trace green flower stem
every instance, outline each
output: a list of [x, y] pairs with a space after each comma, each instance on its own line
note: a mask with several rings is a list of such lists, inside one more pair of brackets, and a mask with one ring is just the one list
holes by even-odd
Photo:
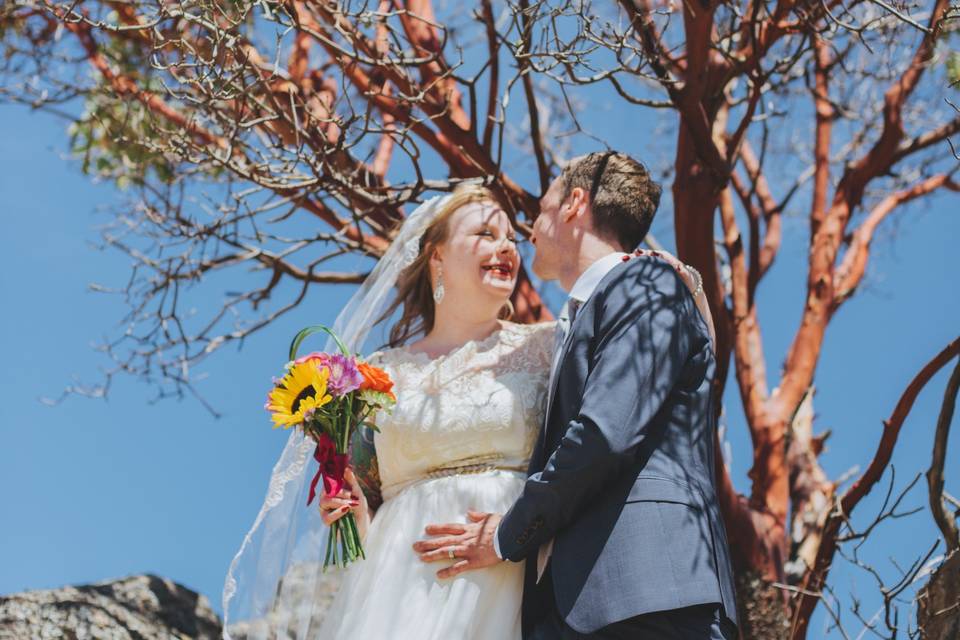
[[[347, 538], [344, 534], [345, 533], [342, 529], [342, 526], [338, 530], [341, 546], [341, 557], [340, 559], [342, 568], [345, 568], [349, 559], [349, 548]], [[339, 520], [337, 524], [340, 524]]]
[[289, 352], [289, 360], [294, 360], [296, 357], [297, 350], [304, 339], [310, 335], [320, 332], [326, 332], [334, 341], [345, 357], [351, 355], [339, 338], [331, 329], [324, 325], [314, 325], [305, 328], [296, 334], [291, 344]]
[[328, 536], [327, 547], [323, 566], [324, 570], [331, 565], [333, 556], [335, 541], [335, 535], [334, 528], [330, 527], [328, 530]]

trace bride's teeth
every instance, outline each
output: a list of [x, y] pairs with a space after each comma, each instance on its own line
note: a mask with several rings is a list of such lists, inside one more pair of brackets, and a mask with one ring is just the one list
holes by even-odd
[[487, 271], [490, 271], [504, 277], [509, 277], [512, 271], [512, 267], [501, 265], [484, 265], [482, 268]]

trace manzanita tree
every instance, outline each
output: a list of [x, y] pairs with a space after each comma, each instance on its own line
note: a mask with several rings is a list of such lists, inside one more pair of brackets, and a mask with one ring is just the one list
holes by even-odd
[[[960, 352], [955, 339], [918, 374], [887, 423], [867, 469], [842, 494], [817, 461], [825, 438], [813, 434], [811, 398], [827, 329], [863, 280], [876, 230], [906, 206], [939, 191], [960, 191], [951, 137], [960, 130], [960, 114], [951, 99], [960, 71], [960, 56], [949, 48], [960, 21], [960, 9], [943, 0], [891, 5], [883, 0], [628, 0], [613, 2], [515, 0], [436, 5], [429, 0], [14, 0], [0, 8], [0, 30], [4, 45], [2, 98], [58, 112], [70, 119], [70, 142], [85, 171], [118, 182], [132, 197], [104, 238], [132, 258], [133, 269], [123, 293], [130, 303], [128, 330], [106, 347], [118, 371], [154, 380], [162, 395], [194, 390], [190, 369], [228, 343], [244, 340], [298, 305], [313, 286], [359, 283], [412, 203], [467, 179], [484, 179], [525, 233], [538, 213], [538, 199], [563, 159], [584, 148], [642, 146], [670, 163], [651, 163], [670, 184], [677, 254], [702, 272], [717, 327], [718, 397], [729, 382], [737, 385], [754, 451], [747, 496], [737, 493], [723, 463], [718, 482], [734, 548], [745, 638], [805, 637], [839, 543], [854, 534], [848, 517], [885, 471], [904, 419], [923, 384]], [[780, 372], [769, 372], [756, 295], [778, 254], [786, 213], [802, 215], [809, 221], [806, 292], [795, 336]], [[220, 274], [250, 267], [249, 288], [191, 314], [183, 300]], [[531, 279], [523, 273], [514, 299], [518, 317], [532, 322], [549, 316]], [[592, 134], [604, 107], [613, 104], [637, 125], [604, 140]]]

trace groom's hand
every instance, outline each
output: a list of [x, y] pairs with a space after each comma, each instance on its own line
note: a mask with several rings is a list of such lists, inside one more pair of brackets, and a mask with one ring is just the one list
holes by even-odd
[[438, 578], [449, 578], [464, 572], [492, 566], [502, 562], [497, 556], [494, 549], [494, 536], [502, 515], [468, 511], [469, 524], [460, 524], [428, 525], [425, 530], [426, 534], [434, 537], [416, 542], [413, 547], [423, 562], [453, 562], [454, 564], [437, 572]]

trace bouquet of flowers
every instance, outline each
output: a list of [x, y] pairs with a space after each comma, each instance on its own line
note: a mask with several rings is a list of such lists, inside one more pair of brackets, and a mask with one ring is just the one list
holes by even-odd
[[[379, 410], [391, 411], [397, 400], [392, 391], [393, 382], [386, 372], [365, 362], [350, 354], [333, 331], [321, 324], [303, 329], [295, 337], [291, 345], [285, 375], [274, 380], [265, 408], [271, 412], [274, 428], [300, 428], [317, 443], [313, 454], [320, 468], [311, 482], [307, 504], [313, 502], [318, 482], [322, 478], [324, 491], [329, 497], [338, 494], [345, 485], [344, 473], [348, 465], [348, 448], [352, 433], [363, 425], [376, 430], [376, 426], [365, 421]], [[334, 564], [344, 567], [364, 554], [356, 521], [351, 512], [330, 526], [324, 569]], [[320, 331], [328, 333], [340, 348], [340, 353], [313, 352], [297, 358], [297, 350], [305, 337]]]

